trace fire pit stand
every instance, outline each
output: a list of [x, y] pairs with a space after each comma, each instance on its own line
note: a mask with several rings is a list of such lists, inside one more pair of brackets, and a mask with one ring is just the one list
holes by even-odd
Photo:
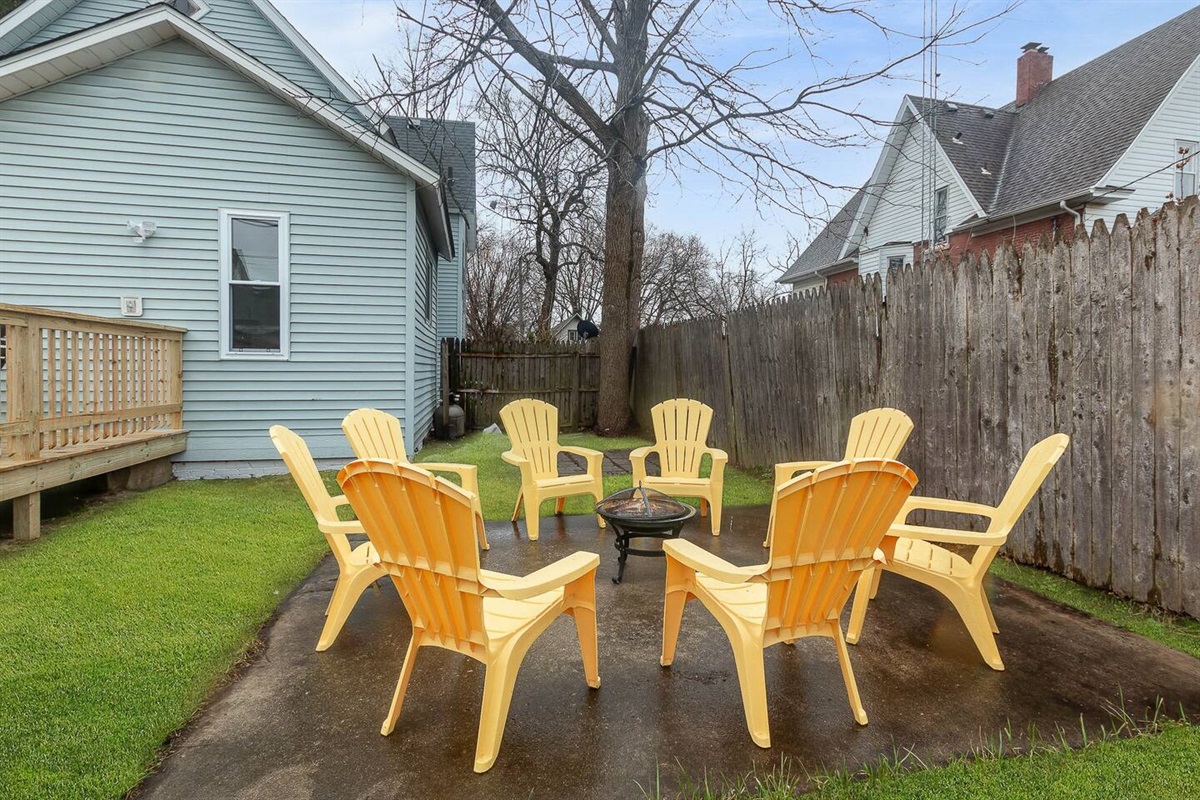
[[619, 552], [617, 576], [611, 578], [616, 585], [622, 582], [628, 555], [664, 557], [662, 549], [646, 549], [630, 547], [631, 539], [655, 538], [664, 539], [677, 538], [683, 526], [696, 512], [695, 508], [684, 504], [658, 491], [639, 486], [617, 492], [597, 503], [595, 512], [607, 522], [616, 535], [614, 546]]

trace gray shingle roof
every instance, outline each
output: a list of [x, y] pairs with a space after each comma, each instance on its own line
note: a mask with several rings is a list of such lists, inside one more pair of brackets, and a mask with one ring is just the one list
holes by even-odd
[[975, 199], [984, 210], [990, 207], [994, 199], [1014, 123], [1019, 115], [1012, 111], [1004, 111], [981, 106], [909, 96], [909, 99], [936, 134], [936, 138]]
[[476, 167], [475, 126], [474, 122], [396, 117], [387, 117], [386, 121], [395, 137], [397, 146], [407, 153], [438, 172], [447, 182], [446, 190], [450, 213], [476, 213]]
[[[1017, 109], [1014, 103], [995, 108], [911, 96], [907, 98], [936, 132], [936, 137], [965, 184], [990, 219], [1082, 195], [1097, 184], [1126, 151], [1188, 67], [1200, 56], [1200, 5], [1180, 15], [1046, 84], [1030, 103]], [[779, 281], [796, 281], [833, 262], [838, 257], [829, 253], [845, 241], [853, 213], [842, 210]], [[861, 201], [861, 191], [846, 208]]]
[[859, 189], [801, 254], [783, 275], [776, 281], [780, 283], [793, 283], [813, 274], [818, 270], [828, 266], [839, 260], [854, 218], [865, 194], [865, 189]]
[[1018, 110], [1009, 145], [1009, 154], [990, 213], [994, 217], [1081, 194], [1096, 184], [1119, 159], [1190, 64], [1200, 55], [1200, 5], [1054, 80], [1041, 89], [1033, 101]]

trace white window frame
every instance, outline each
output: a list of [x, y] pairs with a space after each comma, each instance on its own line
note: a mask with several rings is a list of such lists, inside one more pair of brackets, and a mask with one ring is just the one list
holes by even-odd
[[[1172, 192], [1177, 201], [1182, 201], [1186, 195], [1182, 195], [1182, 176], [1187, 173], [1194, 177], [1193, 183], [1194, 193], [1200, 193], [1200, 140], [1175, 139], [1174, 144], [1174, 153], [1176, 160], [1173, 176]], [[1184, 155], [1179, 152], [1184, 148], [1189, 148], [1188, 154]]]
[[[285, 361], [290, 358], [290, 212], [224, 208], [219, 210], [220, 326], [220, 358], [238, 360], [272, 360]], [[232, 232], [231, 223], [232, 219], [254, 219], [275, 221], [278, 226], [279, 281], [275, 282], [237, 282], [267, 285], [278, 285], [280, 289], [280, 347], [279, 351], [236, 350], [231, 347], [231, 315], [230, 288], [232, 284]]]
[[[949, 218], [949, 186], [944, 186], [936, 189], [934, 196], [934, 206], [932, 210], [932, 218], [933, 224], [932, 238], [934, 246], [948, 240]], [[938, 204], [941, 197], [946, 198], [939, 214]], [[939, 233], [939, 219], [941, 223], [941, 230]]]

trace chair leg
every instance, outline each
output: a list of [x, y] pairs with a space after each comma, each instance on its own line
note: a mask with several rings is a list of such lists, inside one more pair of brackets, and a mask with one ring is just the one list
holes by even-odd
[[872, 570], [873, 574], [873, 578], [871, 584], [869, 596], [872, 600], [876, 598], [880, 584], [883, 570], [877, 568]]
[[[597, 481], [596, 485], [592, 492], [596, 505], [604, 498], [602, 480]], [[603, 529], [607, 527], [605, 520], [597, 514], [598, 526]]]
[[748, 638], [734, 637], [730, 636], [730, 641], [733, 648], [738, 675], [747, 727], [753, 741], [758, 747], [770, 748], [770, 737], [763, 652], [761, 641], [753, 641]]
[[326, 650], [333, 644], [362, 593], [376, 580], [386, 574], [381, 570], [371, 566], [364, 566], [354, 573], [339, 576], [330, 601], [325, 622], [316, 649], [319, 653]]
[[833, 636], [850, 706], [857, 722], [861, 725], [866, 725], [868, 721], [867, 715], [863, 707], [849, 657], [848, 649], [839, 622], [835, 621], [833, 625]]
[[707, 499], [703, 497], [699, 497], [699, 513], [701, 517], [707, 516], [709, 512]]
[[871, 594], [871, 587], [878, 584], [876, 574], [883, 571], [877, 567], [872, 567], [864, 570], [859, 576], [854, 597], [848, 630], [845, 638], [848, 643], [855, 644], [859, 642]]
[[555, 502], [555, 515], [562, 515], [565, 509], [566, 499], [565, 497], [558, 497]]
[[710, 501], [711, 533], [715, 536], [720, 534], [722, 514], [722, 506], [723, 506], [721, 494], [717, 493], [715, 497]]
[[523, 490], [518, 492], [511, 520], [512, 522], [516, 522], [519, 517], [523, 496]]
[[539, 537], [540, 509], [540, 499], [535, 496], [528, 496], [525, 500], [525, 518], [527, 530], [527, 534], [530, 541], [537, 541]]
[[990, 626], [993, 634], [999, 634], [999, 629], [995, 621], [993, 610], [986, 592], [981, 589], [982, 604], [987, 613]]
[[671, 665], [675, 656], [677, 641], [683, 614], [688, 598], [688, 592], [686, 588], [686, 579], [688, 568], [668, 559], [667, 574], [667, 585], [664, 606], [663, 639], [660, 664], [665, 667]]
[[419, 631], [414, 630], [402, 667], [401, 671], [387, 716], [381, 727], [381, 734], [387, 736], [393, 731], [400, 714], [408, 683], [411, 677], [421, 639]]
[[598, 670], [598, 639], [595, 608], [595, 573], [592, 572], [566, 587], [565, 598], [569, 605], [569, 613], [573, 616], [580, 645], [585, 677], [590, 688], [597, 689], [601, 686]]
[[994, 670], [1003, 671], [1004, 665], [997, 647], [987, 609], [986, 600], [981, 589], [978, 594], [973, 596], [964, 592], [955, 592], [947, 596], [958, 612], [974, 643], [986, 663]]
[[517, 652], [511, 647], [496, 654], [495, 658], [486, 667], [485, 681], [474, 766], [475, 773], [485, 773], [494, 764], [500, 747], [517, 673], [524, 655], [523, 651]]

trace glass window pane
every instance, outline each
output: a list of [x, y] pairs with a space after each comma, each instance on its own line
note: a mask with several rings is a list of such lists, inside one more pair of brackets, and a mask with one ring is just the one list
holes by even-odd
[[279, 351], [281, 339], [280, 311], [281, 289], [277, 286], [242, 285], [230, 285], [231, 322], [230, 345], [233, 350], [256, 350]]
[[275, 282], [279, 281], [278, 220], [234, 218], [230, 220], [231, 230], [231, 263], [232, 267], [231, 276], [234, 281], [258, 281]]

